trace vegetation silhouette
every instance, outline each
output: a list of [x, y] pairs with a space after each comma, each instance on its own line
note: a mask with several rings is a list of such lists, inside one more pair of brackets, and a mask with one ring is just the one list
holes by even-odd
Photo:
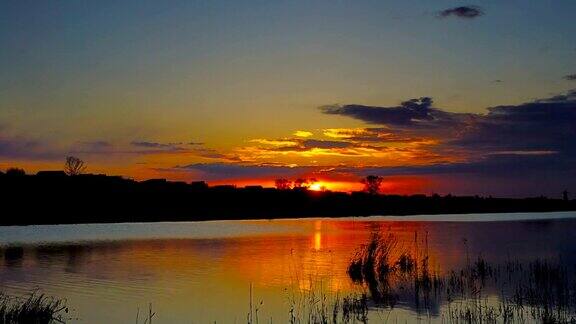
[[35, 291], [26, 296], [22, 297], [15, 297], [0, 293], [0, 323], [6, 324], [29, 323], [47, 324], [50, 323], [62, 323], [66, 322], [65, 314], [69, 313], [65, 300], [50, 297]]
[[5, 175], [8, 176], [22, 176], [26, 175], [24, 169], [18, 168], [9, 168], [8, 170], [7, 168]]
[[365, 185], [364, 190], [364, 191], [371, 194], [377, 194], [380, 192], [380, 188], [384, 179], [383, 177], [373, 175], [369, 175], [360, 181]]
[[291, 189], [291, 186], [292, 182], [286, 179], [282, 178], [275, 180], [275, 185], [276, 189], [281, 190], [286, 190]]
[[76, 157], [72, 156], [68, 156], [65, 163], [64, 167], [64, 171], [67, 175], [72, 176], [80, 175], [81, 174], [85, 172], [86, 168], [85, 162], [82, 160]]
[[189, 183], [162, 179], [153, 179], [141, 181], [100, 174], [82, 174], [84, 163], [80, 161], [73, 161], [73, 177], [62, 171], [41, 171], [34, 175], [26, 175], [24, 170], [13, 168], [0, 175], [0, 190], [3, 212], [0, 218], [0, 225], [123, 222], [189, 221], [224, 219], [263, 219], [295, 217], [327, 217], [389, 215], [523, 212], [576, 211], [576, 200], [550, 199], [543, 197], [519, 199], [470, 196], [383, 195], [375, 193], [373, 189], [379, 186], [380, 181], [370, 182], [367, 192], [352, 192], [312, 191], [307, 188], [313, 179], [298, 179], [291, 189], [287, 181], [279, 183], [279, 188], [264, 188], [260, 186], [251, 186], [240, 188], [230, 185], [210, 186], [202, 181]]
[[480, 255], [473, 261], [466, 252], [467, 261], [464, 267], [442, 271], [431, 266], [428, 251], [418, 247], [417, 233], [415, 233], [414, 247], [407, 250], [399, 247], [395, 236], [391, 234], [384, 238], [381, 233], [375, 232], [369, 241], [358, 249], [348, 266], [348, 275], [353, 282], [366, 288], [371, 307], [391, 310], [398, 306], [412, 310], [418, 315], [433, 317], [442, 317], [443, 322], [453, 323], [522, 323], [529, 322], [552, 323], [576, 323], [576, 278], [574, 274], [575, 263], [564, 258], [548, 259], [538, 258], [523, 262], [516, 259], [509, 259], [502, 264], [489, 262]]

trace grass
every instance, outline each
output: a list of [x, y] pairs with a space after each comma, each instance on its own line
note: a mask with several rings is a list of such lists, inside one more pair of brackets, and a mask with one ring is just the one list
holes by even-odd
[[15, 297], [4, 294], [0, 294], [0, 324], [6, 324], [25, 323], [33, 324], [56, 323], [64, 323], [63, 313], [68, 313], [68, 309], [64, 300], [58, 299], [44, 295], [35, 291], [28, 296], [23, 298]]

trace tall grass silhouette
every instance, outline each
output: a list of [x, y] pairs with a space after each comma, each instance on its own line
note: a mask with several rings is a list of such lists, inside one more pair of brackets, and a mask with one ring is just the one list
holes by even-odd
[[515, 260], [509, 260], [503, 264], [493, 264], [479, 255], [472, 261], [466, 251], [466, 266], [441, 273], [431, 269], [427, 249], [418, 249], [416, 238], [414, 247], [410, 249], [400, 249], [396, 238], [392, 234], [385, 237], [378, 233], [374, 233], [366, 244], [362, 245], [351, 260], [347, 270], [350, 279], [367, 290], [372, 307], [383, 309], [392, 309], [398, 306], [414, 310], [418, 317], [440, 317], [443, 322], [458, 323], [512, 323], [516, 322], [571, 323], [576, 322], [576, 292], [575, 269], [560, 260], [536, 259], [525, 263]]

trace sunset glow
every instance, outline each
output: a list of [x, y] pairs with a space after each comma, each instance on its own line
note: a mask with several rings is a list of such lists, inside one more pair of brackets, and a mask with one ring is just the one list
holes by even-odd
[[[361, 190], [360, 179], [371, 174], [385, 177], [384, 193], [480, 193], [505, 196], [554, 195], [574, 185], [574, 141], [564, 140], [575, 137], [576, 108], [575, 71], [571, 71], [573, 46], [569, 41], [576, 30], [569, 14], [575, 5], [572, 1], [531, 2], [514, 21], [513, 33], [500, 33], [511, 22], [506, 13], [517, 11], [512, 2], [494, 3], [492, 8], [470, 8], [471, 16], [433, 2], [332, 3], [276, 2], [266, 6], [228, 2], [190, 3], [159, 10], [167, 15], [153, 15], [161, 5], [146, 1], [142, 5], [129, 1], [112, 9], [100, 3], [86, 7], [49, 1], [29, 7], [16, 0], [1, 10], [0, 38], [6, 39], [0, 58], [5, 68], [0, 78], [0, 171], [19, 166], [30, 173], [48, 169], [59, 170], [68, 154], [86, 161], [89, 173], [113, 174], [136, 179], [162, 178], [168, 180], [273, 186], [275, 179], [322, 178], [326, 183], [313, 185], [310, 190]], [[534, 38], [531, 13], [538, 13], [541, 28]], [[36, 24], [21, 24], [32, 14], [38, 17]], [[361, 24], [343, 23], [358, 20]]]
[[310, 184], [309, 190], [316, 191], [320, 191], [325, 189], [327, 187], [321, 183], [318, 182], [311, 185]]
[[301, 323], [569, 323], [576, 319], [576, 158], [576, 0], [457, 1], [453, 0], [265, 0], [124, 0], [120, 1], [0, 0], [0, 317], [0, 322], [53, 323]]

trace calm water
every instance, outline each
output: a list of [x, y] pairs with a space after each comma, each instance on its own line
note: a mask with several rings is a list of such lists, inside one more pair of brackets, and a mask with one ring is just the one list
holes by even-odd
[[[331, 295], [362, 291], [361, 287], [352, 283], [346, 272], [349, 261], [359, 246], [366, 242], [372, 232], [392, 233], [399, 239], [399, 246], [410, 247], [416, 240], [427, 246], [432, 267], [439, 272], [461, 267], [465, 261], [465, 255], [481, 255], [492, 262], [502, 262], [511, 258], [526, 260], [538, 257], [576, 261], [576, 213], [542, 213], [534, 214], [466, 215], [287, 220], [191, 222], [185, 223], [64, 225], [52, 226], [0, 227], [0, 242], [2, 257], [0, 261], [0, 284], [4, 292], [21, 295], [37, 287], [46, 293], [67, 299], [76, 323], [120, 323], [135, 322], [137, 312], [147, 312], [150, 302], [156, 314], [155, 323], [245, 323], [250, 301], [249, 292], [252, 284], [254, 304], [259, 304], [259, 317], [267, 322], [273, 317], [275, 323], [285, 323], [288, 317], [289, 298], [296, 291], [308, 289], [312, 286]], [[414, 319], [414, 311], [407, 305], [395, 308], [391, 318]]]

